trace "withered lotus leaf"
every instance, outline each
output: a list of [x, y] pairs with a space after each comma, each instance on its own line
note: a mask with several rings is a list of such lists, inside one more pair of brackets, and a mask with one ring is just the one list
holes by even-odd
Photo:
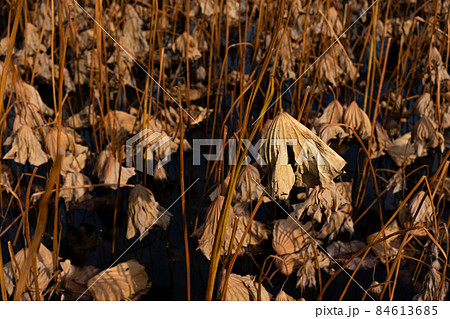
[[430, 93], [426, 92], [427, 93], [422, 94], [415, 102], [410, 112], [407, 112], [406, 116], [410, 113], [421, 116], [422, 117], [426, 116], [429, 117], [434, 117], [435, 111], [434, 102], [432, 98]]
[[294, 185], [301, 187], [312, 187], [318, 185], [325, 187], [331, 183], [334, 178], [341, 174], [346, 163], [340, 156], [317, 136], [303, 125], [286, 112], [282, 112], [273, 120], [269, 128], [265, 142], [263, 146], [263, 158], [269, 166], [269, 189], [273, 196], [282, 199], [287, 199], [290, 191]]
[[61, 170], [61, 174], [64, 175], [68, 172], [80, 172], [85, 166], [88, 155], [88, 147], [78, 144], [83, 141], [83, 138], [73, 130], [67, 127], [62, 127], [60, 133], [56, 127], [51, 127], [48, 131], [45, 137], [45, 144], [53, 161], [56, 160], [58, 145], [58, 134], [60, 137], [60, 141], [59, 148], [63, 150], [64, 154]]
[[305, 261], [304, 254], [300, 253], [291, 253], [293, 254], [288, 254], [280, 256], [278, 256], [275, 260], [275, 265], [279, 270], [281, 274], [288, 276], [295, 270], [299, 268], [301, 264]]
[[[390, 237], [384, 241], [382, 241], [374, 245], [372, 248], [376, 256], [380, 258], [383, 263], [386, 263], [386, 258], [384, 242], [386, 245], [387, 255], [387, 259], [390, 260], [396, 256], [398, 252], [398, 248], [392, 245], [393, 241], [400, 235], [396, 235]], [[400, 230], [400, 228], [397, 221], [395, 220], [385, 228], [384, 233], [384, 237], [382, 233], [378, 236], [377, 241], [382, 239]], [[375, 232], [367, 237], [366, 241], [369, 245], [372, 243], [379, 232]]]
[[296, 301], [296, 299], [295, 299], [289, 295], [285, 292], [284, 291], [280, 291], [275, 298], [275, 301]]
[[404, 163], [405, 166], [411, 164], [418, 157], [415, 153], [415, 147], [411, 140], [412, 135], [410, 131], [393, 141], [391, 145], [387, 150], [388, 153], [392, 158], [397, 166], [402, 167]]
[[[40, 244], [36, 256], [36, 266], [37, 278], [40, 294], [46, 289], [52, 278], [53, 266], [53, 259], [51, 251], [42, 244]], [[28, 248], [23, 248], [13, 256], [16, 258], [14, 263], [10, 262], [4, 265], [4, 274], [7, 294], [11, 295], [13, 293], [17, 278], [19, 278], [21, 270], [25, 262], [28, 251]], [[29, 271], [25, 286], [26, 290], [23, 291], [30, 291], [32, 300], [36, 300], [36, 294], [33, 270], [32, 267]], [[30, 300], [30, 296], [27, 292], [22, 295], [22, 300]], [[42, 295], [40, 299], [42, 300]]]
[[[424, 279], [422, 283], [422, 287], [419, 293], [413, 297], [413, 300], [424, 301], [444, 301], [446, 297], [449, 287], [449, 282], [445, 280], [442, 284], [442, 276], [440, 271], [441, 266], [438, 260], [434, 260], [429, 270], [426, 274]], [[442, 289], [439, 288], [442, 287]]]
[[[204, 224], [193, 233], [193, 236], [199, 237], [199, 245], [197, 249], [201, 250], [207, 259], [210, 259], [219, 220], [224, 201], [224, 196], [218, 196], [209, 207], [207, 212]], [[238, 246], [244, 234], [245, 229], [249, 221], [249, 216], [236, 214], [231, 206], [228, 217], [221, 251], [221, 255], [227, 253], [233, 241], [233, 246], [232, 253], [236, 252]], [[242, 248], [239, 252], [240, 255], [252, 246], [256, 246], [268, 238], [270, 232], [265, 225], [257, 221], [253, 220], [248, 233], [245, 238]], [[237, 225], [235, 235], [232, 239], [233, 229], [235, 222]]]
[[[224, 300], [229, 301], [258, 301], [258, 285], [250, 275], [242, 276], [232, 273], [229, 278], [228, 283], [226, 294]], [[270, 301], [271, 299], [270, 295], [262, 285], [261, 287], [261, 301]], [[224, 285], [224, 279], [222, 279], [221, 284], [221, 291], [223, 291]]]
[[10, 150], [4, 155], [3, 159], [14, 159], [14, 161], [21, 164], [25, 164], [27, 161], [31, 164], [35, 166], [39, 166], [47, 162], [49, 158], [47, 154], [43, 150], [41, 145], [39, 141], [34, 134], [32, 128], [26, 124], [23, 124], [18, 130], [15, 134], [12, 139], [12, 146]]
[[93, 187], [82, 187], [76, 188], [76, 186], [84, 186], [91, 185], [90, 179], [85, 175], [79, 172], [74, 173], [70, 172], [65, 175], [64, 180], [64, 184], [62, 185], [62, 189], [59, 196], [64, 199], [66, 204], [66, 208], [69, 202], [78, 202], [86, 200], [91, 197], [89, 192], [93, 190]]
[[439, 132], [439, 128], [437, 124], [433, 120], [426, 116], [419, 119], [419, 120], [415, 125], [412, 131], [412, 135], [414, 139], [414, 143], [417, 156], [421, 157], [427, 155], [427, 148], [435, 148], [440, 147], [441, 152], [443, 152], [445, 147], [443, 134]]
[[[113, 189], [117, 189], [117, 184], [123, 184], [127, 182], [129, 178], [130, 178], [136, 174], [135, 169], [126, 167], [120, 167], [121, 165], [114, 155], [113, 151], [112, 151], [110, 146], [107, 146], [107, 148], [101, 152], [97, 160], [95, 167], [94, 172], [99, 178], [101, 182], [107, 184], [107, 186]], [[120, 169], [122, 170], [120, 176], [120, 182], [119, 179], [119, 173]]]
[[316, 238], [323, 239], [327, 238], [331, 241], [341, 232], [345, 231], [351, 234], [354, 232], [353, 221], [350, 215], [341, 211], [337, 211], [333, 214], [331, 214], [329, 221], [323, 225], [319, 232], [317, 233]]
[[347, 124], [356, 131], [359, 136], [364, 140], [370, 137], [372, 128], [371, 124], [370, 119], [366, 113], [361, 109], [354, 100], [347, 108], [344, 114], [344, 123]]
[[[302, 249], [305, 243], [309, 238], [308, 234], [299, 226], [300, 222], [294, 220], [296, 215], [292, 214], [285, 219], [277, 220], [274, 223], [273, 236], [273, 240], [272, 245], [274, 250], [278, 255], [282, 255], [289, 254], [296, 252]], [[306, 231], [310, 231], [310, 226], [302, 225], [302, 226]]]
[[151, 285], [143, 265], [139, 264], [136, 260], [129, 260], [98, 274], [90, 279], [87, 284], [96, 301], [111, 301], [132, 300], [147, 292]]
[[235, 194], [233, 199], [237, 201], [243, 201], [248, 202], [258, 200], [263, 193], [263, 191], [260, 185], [260, 177], [259, 172], [257, 168], [251, 165], [247, 165], [242, 168], [238, 177], [236, 187]]
[[334, 213], [340, 209], [344, 211], [350, 203], [347, 196], [341, 194], [335, 183], [333, 182], [326, 188], [321, 188], [318, 186], [309, 189], [306, 194], [302, 194], [305, 199], [303, 202], [293, 205], [296, 215], [299, 220], [304, 212], [313, 219], [320, 223], [324, 218], [327, 222]]
[[136, 230], [139, 231], [140, 241], [146, 234], [147, 229], [151, 229], [156, 225], [166, 230], [169, 225], [172, 214], [166, 210], [156, 201], [152, 192], [142, 185], [136, 185], [130, 193], [128, 203], [128, 223], [126, 236], [128, 240], [136, 235]]
[[172, 49], [174, 50], [172, 51], [177, 51], [182, 54], [185, 59], [186, 57], [186, 47], [188, 41], [188, 53], [189, 59], [193, 61], [199, 59], [202, 55], [199, 49], [197, 40], [192, 36], [185, 31], [185, 32], [176, 39]]

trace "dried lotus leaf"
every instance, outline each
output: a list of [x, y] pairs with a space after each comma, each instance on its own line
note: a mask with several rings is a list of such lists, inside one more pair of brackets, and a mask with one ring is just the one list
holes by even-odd
[[119, 264], [118, 265], [98, 274], [90, 279], [87, 284], [95, 299], [99, 301], [111, 301], [132, 300], [137, 298], [144, 293], [150, 288], [151, 284], [145, 271], [145, 267], [134, 260], [130, 260]]
[[[274, 223], [273, 236], [273, 240], [272, 245], [275, 252], [279, 255], [291, 254], [300, 250], [304, 247], [305, 243], [309, 237], [307, 233], [302, 229], [299, 222], [295, 220], [294, 221], [295, 217], [291, 215], [285, 219], [277, 220]], [[305, 228], [307, 226], [303, 225], [302, 227], [307, 231]]]
[[[269, 188], [274, 196], [281, 199], [287, 199], [290, 191], [294, 184], [299, 187], [311, 187], [318, 185], [325, 187], [329, 185], [335, 177], [341, 174], [346, 162], [333, 150], [310, 130], [300, 123], [286, 112], [282, 112], [273, 120], [269, 128], [265, 142], [263, 146], [263, 158], [269, 166], [270, 177]], [[293, 154], [294, 158], [294, 163], [290, 158], [289, 154]]]
[[[245, 276], [241, 276], [232, 273], [229, 278], [225, 296], [224, 301], [257, 301], [258, 295], [258, 285], [253, 279], [250, 275]], [[271, 299], [269, 294], [263, 286], [261, 286], [261, 301], [270, 301]], [[220, 284], [222, 292], [224, 289], [224, 278]]]
[[128, 201], [128, 223], [126, 236], [128, 240], [136, 235], [136, 230], [139, 231], [140, 241], [147, 234], [147, 230], [152, 228], [156, 225], [164, 229], [168, 228], [172, 214], [165, 209], [156, 201], [152, 192], [148, 189], [141, 185], [136, 185], [130, 193]]
[[39, 166], [47, 162], [49, 157], [42, 149], [42, 147], [39, 141], [34, 134], [31, 128], [27, 124], [23, 124], [18, 130], [14, 136], [13, 135], [12, 146], [8, 153], [4, 155], [3, 159], [14, 159], [14, 161], [21, 164], [25, 164], [27, 161], [31, 164], [35, 166]]
[[359, 136], [364, 140], [368, 139], [371, 135], [372, 128], [371, 124], [370, 119], [366, 113], [361, 109], [354, 100], [347, 108], [344, 115], [344, 122], [356, 131]]
[[284, 291], [280, 291], [275, 298], [275, 301], [296, 301], [296, 299], [295, 299], [289, 295], [285, 292]]

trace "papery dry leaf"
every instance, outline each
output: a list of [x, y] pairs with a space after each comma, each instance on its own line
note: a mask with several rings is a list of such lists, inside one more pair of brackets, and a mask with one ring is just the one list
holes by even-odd
[[[195, 86], [189, 88], [189, 99], [190, 101], [194, 101], [199, 99], [205, 95], [206, 91], [206, 89], [204, 85], [199, 82], [199, 83], [195, 84]], [[179, 84], [171, 90], [169, 90], [171, 95], [172, 95], [176, 100], [178, 96], [180, 96], [182, 101], [186, 102], [188, 98], [188, 94], [186, 85], [184, 84]], [[174, 101], [169, 97], [167, 95], [166, 99], [169, 101]]]
[[12, 190], [10, 180], [12, 175], [11, 174], [9, 169], [3, 165], [1, 166], [0, 179], [0, 191], [3, 191], [4, 189], [9, 192]]
[[351, 203], [339, 192], [336, 184], [332, 183], [326, 188], [322, 188], [318, 186], [309, 189], [305, 195], [306, 200], [301, 203], [293, 205], [297, 218], [300, 219], [305, 212], [313, 219], [320, 223], [324, 218], [327, 222], [331, 215], [340, 209], [345, 210], [345, 206]]
[[97, 123], [100, 117], [100, 116], [96, 115], [95, 113], [95, 109], [93, 104], [90, 104], [84, 108], [78, 113], [66, 119], [66, 125], [74, 129], [76, 129], [88, 127], [93, 125]]
[[[204, 224], [193, 233], [193, 236], [199, 237], [199, 245], [197, 249], [201, 250], [208, 260], [211, 258], [212, 249], [219, 220], [224, 201], [224, 196], [218, 196], [208, 209]], [[228, 215], [227, 221], [221, 252], [223, 254], [227, 253], [233, 239], [233, 246], [232, 253], [236, 252], [239, 243], [243, 236], [246, 227], [249, 221], [249, 216], [237, 216], [231, 206]], [[246, 236], [241, 251], [238, 253], [242, 254], [245, 250], [257, 245], [268, 238], [269, 232], [265, 225], [253, 219], [249, 232]], [[237, 224], [236, 232], [234, 238], [232, 238], [233, 227], [236, 222]]]
[[[44, 291], [52, 279], [53, 265], [53, 256], [50, 250], [48, 249], [41, 243], [36, 254], [36, 270], [38, 283], [40, 294]], [[22, 249], [14, 255], [15, 259], [14, 262], [10, 262], [4, 265], [4, 274], [7, 294], [9, 295], [13, 293], [16, 281], [21, 276], [20, 272], [23, 268], [28, 250], [28, 248]], [[36, 294], [33, 270], [32, 266], [29, 271], [25, 286], [27, 288], [23, 291], [31, 291], [31, 296], [25, 292], [20, 299], [27, 300], [36, 300]], [[42, 294], [40, 298], [42, 301]]]
[[289, 295], [285, 292], [284, 291], [280, 291], [275, 298], [275, 301], [296, 301], [296, 299], [295, 299]]
[[233, 200], [238, 201], [243, 201], [248, 202], [258, 200], [263, 193], [262, 187], [260, 186], [261, 182], [259, 172], [257, 168], [251, 165], [245, 165], [241, 170], [236, 183], [236, 187], [234, 195]]
[[426, 93], [422, 94], [415, 102], [411, 110], [407, 111], [405, 115], [408, 116], [413, 114], [421, 117], [425, 117], [425, 116], [429, 117], [434, 118], [435, 111], [434, 102], [432, 98], [430, 93], [426, 92]]
[[375, 124], [375, 134], [372, 140], [372, 144], [370, 156], [372, 160], [379, 157], [385, 155], [385, 151], [391, 147], [392, 146], [392, 142], [388, 134], [381, 124], [377, 121]]
[[319, 132], [319, 136], [324, 142], [328, 144], [330, 140], [336, 139], [340, 142], [344, 139], [350, 135], [340, 126], [332, 125], [328, 125], [324, 124]]
[[393, 176], [389, 179], [388, 184], [386, 187], [387, 188], [392, 188], [393, 186], [393, 194], [400, 192], [401, 190], [406, 188], [406, 181], [404, 177], [404, 173], [402, 169], [398, 169]]
[[147, 230], [152, 228], [156, 225], [165, 230], [169, 225], [172, 214], [165, 209], [156, 201], [152, 192], [148, 189], [138, 184], [133, 189], [130, 193], [128, 201], [128, 224], [126, 236], [128, 240], [136, 235], [136, 230], [139, 231], [140, 241], [147, 234]]
[[342, 120], [344, 112], [344, 108], [343, 107], [339, 101], [335, 99], [327, 105], [327, 106], [323, 111], [322, 115], [319, 117], [315, 119], [314, 124], [315, 126], [319, 126], [325, 124], [336, 123], [340, 123]]
[[334, 87], [335, 87], [341, 84], [345, 84], [347, 81], [351, 80], [356, 76], [358, 76], [356, 68], [348, 57], [348, 55], [343, 49], [340, 45], [335, 45], [330, 47], [328, 51], [322, 58], [318, 60], [317, 65], [317, 71], [319, 80], [319, 84], [314, 91], [318, 91], [326, 87], [330, 83]]
[[120, 111], [109, 111], [106, 115], [104, 121], [107, 132], [111, 135], [124, 134], [132, 133], [136, 130], [138, 125], [137, 120], [135, 116], [126, 112]]
[[144, 267], [135, 260], [129, 260], [100, 273], [89, 280], [88, 285], [90, 291], [93, 295], [95, 300], [102, 301], [109, 301], [132, 300], [147, 292], [151, 285], [150, 283]]
[[[327, 251], [338, 263], [343, 264], [347, 262], [347, 260], [354, 256], [355, 253], [366, 247], [366, 243], [358, 240], [354, 240], [349, 242], [333, 241], [326, 249]], [[361, 261], [362, 255], [355, 257], [350, 264], [346, 266], [346, 269], [353, 271], [359, 266], [358, 270], [359, 269], [363, 270], [372, 269], [376, 263], [373, 255], [369, 254]]]
[[329, 24], [325, 22], [327, 21], [322, 21], [322, 29], [326, 31], [324, 32], [328, 37], [335, 38], [335, 35], [340, 36], [342, 35], [345, 37], [345, 33], [344, 35], [343, 34], [344, 29], [343, 24], [336, 9], [334, 7], [330, 7], [326, 12], [326, 15], [327, 19], [331, 26], [333, 30], [330, 30]]
[[294, 214], [292, 214], [285, 219], [277, 220], [274, 222], [273, 237], [272, 246], [275, 252], [279, 255], [291, 254], [299, 251], [303, 248], [305, 244], [311, 240], [309, 236], [306, 232], [310, 231], [311, 227], [310, 223], [301, 226], [300, 222], [295, 219], [296, 218]]
[[34, 87], [22, 81], [17, 82], [17, 86], [19, 98], [22, 103], [20, 103], [15, 106], [16, 112], [21, 118], [22, 122], [26, 123], [33, 129], [41, 127], [44, 123], [43, 115], [48, 115], [52, 116], [55, 112], [51, 109], [43, 102], [39, 93]]
[[79, 188], [63, 189], [78, 186], [84, 186], [91, 185], [91, 182], [87, 176], [79, 172], [74, 173], [70, 172], [65, 175], [64, 180], [61, 191], [59, 197], [63, 198], [67, 209], [69, 202], [78, 202], [86, 200], [91, 198], [89, 192], [93, 191], [93, 187], [83, 187]]
[[[400, 114], [401, 112], [405, 113], [407, 112], [404, 106], [403, 105], [403, 98], [401, 94], [397, 94], [394, 92], [389, 92], [388, 97], [387, 99], [381, 102], [381, 106], [384, 108], [388, 108], [389, 112], [392, 114]], [[395, 121], [395, 122], [398, 126], [398, 122]]]
[[197, 79], [201, 81], [206, 79], [207, 73], [207, 72], [204, 66], [201, 66], [196, 69], [196, 75]]
[[[149, 51], [149, 46], [146, 37], [142, 36], [142, 27], [144, 23], [137, 13], [134, 6], [127, 4], [124, 12], [126, 14], [122, 32], [123, 32], [123, 36], [119, 39], [124, 40], [126, 39], [127, 43], [128, 44], [123, 46], [135, 56], [140, 57], [144, 57]], [[123, 58], [128, 60], [129, 63], [134, 62], [128, 54], [123, 54]]]
[[60, 135], [60, 140], [59, 149], [63, 149], [64, 155], [61, 170], [61, 174], [64, 175], [68, 172], [80, 172], [85, 166], [88, 155], [88, 147], [79, 144], [77, 144], [85, 140], [81, 136], [71, 129], [63, 126], [59, 134], [57, 127], [51, 127], [48, 131], [45, 137], [45, 144], [53, 161], [55, 161], [58, 153], [58, 135]]
[[316, 269], [322, 268], [326, 268], [330, 266], [330, 259], [321, 251], [316, 248], [316, 252], [315, 253], [313, 245], [310, 245], [307, 252], [309, 257], [300, 267], [297, 272], [297, 280], [296, 287], [301, 287], [301, 289], [312, 288], [316, 286]]
[[427, 149], [429, 148], [433, 149], [434, 148], [440, 147], [441, 152], [443, 152], [445, 147], [443, 134], [439, 132], [439, 127], [434, 121], [427, 117], [421, 117], [415, 125], [412, 131], [412, 135], [414, 140], [414, 144], [417, 156], [419, 157], [424, 156], [428, 153]]
[[355, 130], [361, 139], [365, 140], [371, 136], [372, 127], [371, 124], [370, 119], [366, 113], [361, 109], [355, 101], [352, 101], [345, 111], [344, 116], [344, 123], [348, 125]]
[[186, 48], [187, 42], [189, 42], [188, 53], [189, 58], [192, 62], [202, 57], [202, 55], [198, 47], [198, 43], [196, 39], [185, 31], [185, 32], [176, 39], [174, 45], [173, 43], [172, 49], [174, 52], [177, 51], [182, 54], [185, 59], [186, 59]]
[[351, 234], [354, 234], [353, 221], [350, 215], [341, 211], [337, 211], [331, 215], [329, 221], [323, 225], [319, 232], [316, 233], [316, 238], [320, 239], [324, 239], [328, 237], [328, 240], [331, 241], [341, 232], [345, 231]]
[[[241, 276], [232, 273], [229, 278], [227, 288], [226, 294], [224, 300], [227, 301], [257, 301], [258, 295], [258, 285], [250, 275], [245, 276]], [[261, 301], [270, 301], [271, 299], [270, 295], [262, 285], [261, 288]], [[220, 291], [224, 291], [224, 277], [220, 284]]]
[[410, 131], [400, 137], [393, 141], [391, 146], [387, 150], [387, 151], [397, 166], [401, 167], [404, 165], [406, 166], [412, 163], [417, 157], [415, 154], [415, 147], [411, 140], [412, 135]]
[[12, 141], [12, 146], [8, 153], [4, 155], [3, 159], [14, 159], [14, 161], [21, 164], [25, 164], [27, 161], [31, 164], [35, 166], [39, 166], [47, 162], [49, 158], [47, 154], [43, 151], [40, 143], [33, 133], [32, 129], [26, 124], [23, 124], [13, 136]]
[[[290, 191], [294, 185], [301, 187], [311, 187], [318, 185], [325, 187], [331, 183], [334, 178], [341, 174], [346, 162], [333, 150], [318, 137], [286, 112], [281, 112], [273, 121], [268, 131], [266, 140], [263, 146], [263, 158], [269, 166], [270, 175], [269, 189], [274, 196], [281, 199], [287, 199]], [[294, 162], [290, 161], [289, 154], [291, 150]]]
[[230, 180], [230, 176], [228, 175], [223, 181], [223, 182], [218, 185], [208, 196], [211, 201], [213, 201], [222, 194], [222, 190], [226, 190], [228, 187]]
[[74, 82], [77, 85], [85, 85], [89, 84], [89, 82], [91, 71], [95, 73], [99, 72], [100, 66], [98, 57], [99, 55], [97, 49], [88, 50], [84, 51], [80, 57], [75, 61]]
[[[25, 44], [25, 49], [27, 50], [27, 54], [29, 55], [33, 55], [37, 52], [39, 44], [39, 31], [36, 26], [35, 26], [31, 23], [27, 22], [24, 32]], [[41, 44], [40, 50], [45, 51], [46, 48]]]
[[[398, 252], [398, 248], [393, 246], [392, 244], [395, 239], [399, 237], [399, 235], [396, 235], [378, 243], [372, 247], [372, 249], [376, 255], [384, 263], [386, 263], [385, 245], [386, 243], [387, 257], [389, 261], [396, 256]], [[382, 240], [384, 238], [400, 230], [400, 228], [396, 220], [394, 220], [384, 229], [384, 237], [382, 232], [378, 237], [376, 241]], [[366, 237], [366, 241], [370, 246], [379, 232], [376, 232]]]
[[[110, 146], [109, 146], [100, 153], [97, 160], [95, 165], [94, 172], [99, 178], [101, 182], [106, 184], [113, 189], [117, 189], [117, 184], [125, 184], [130, 178], [136, 174], [135, 169], [126, 167], [120, 167], [121, 165], [111, 150]], [[121, 168], [120, 181], [119, 180], [119, 171]]]
[[75, 266], [75, 272], [66, 277], [63, 283], [66, 290], [71, 293], [76, 295], [76, 300], [87, 288], [87, 284], [90, 279], [99, 273], [99, 269], [91, 265], [86, 265], [80, 268]]
[[[418, 294], [413, 297], [413, 300], [424, 301], [444, 301], [446, 297], [449, 287], [449, 281], [444, 280], [441, 290], [442, 274], [438, 271], [442, 268], [438, 260], [434, 260], [432, 264], [423, 281], [421, 290]], [[441, 289], [439, 292], [438, 289]]]
[[275, 265], [279, 270], [281, 274], [288, 276], [295, 270], [297, 270], [304, 261], [304, 255], [301, 253], [294, 253], [292, 254], [282, 255], [277, 257], [275, 260]]
[[[430, 61], [431, 70], [429, 74], [429, 75], [431, 79], [432, 83], [436, 83], [437, 77], [437, 73], [439, 73], [439, 81], [441, 82], [450, 80], [450, 76], [448, 72], [445, 64], [443, 63], [441, 55], [436, 47], [433, 46], [429, 57]], [[428, 75], [426, 72], [425, 81], [428, 77]]]
[[424, 191], [418, 191], [413, 197], [408, 205], [407, 209], [402, 210], [399, 215], [399, 219], [400, 219], [403, 225], [407, 226], [426, 225], [430, 225], [434, 221], [434, 217], [433, 204], [430, 199], [429, 195]]

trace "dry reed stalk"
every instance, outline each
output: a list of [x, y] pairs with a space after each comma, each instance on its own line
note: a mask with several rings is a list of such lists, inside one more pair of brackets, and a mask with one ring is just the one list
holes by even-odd
[[[27, 275], [34, 260], [43, 235], [46, 227], [48, 214], [48, 203], [52, 194], [52, 190], [55, 186], [59, 177], [62, 161], [64, 155], [62, 151], [58, 151], [58, 155], [50, 173], [47, 185], [46, 190], [39, 203], [39, 216], [31, 244], [29, 247], [27, 256], [20, 271], [22, 275], [18, 280], [14, 293], [14, 300], [20, 300], [28, 277]], [[35, 292], [39, 294], [39, 291]]]

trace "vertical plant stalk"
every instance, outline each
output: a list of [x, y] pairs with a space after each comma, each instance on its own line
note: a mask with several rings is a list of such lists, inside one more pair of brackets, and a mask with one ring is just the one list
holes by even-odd
[[369, 92], [369, 88], [370, 84], [374, 85], [374, 83], [370, 83], [370, 79], [372, 68], [373, 63], [375, 59], [374, 54], [375, 56], [375, 44], [376, 44], [375, 40], [376, 34], [375, 35], [377, 22], [378, 6], [379, 2], [377, 1], [374, 8], [374, 15], [372, 19], [372, 34], [370, 52], [366, 83], [367, 83], [365, 90], [364, 100], [364, 104], [363, 108], [364, 112], [366, 112], [367, 104], [367, 100]]
[[7, 301], [6, 283], [5, 282], [3, 267], [2, 251], [1, 242], [0, 240], [0, 286], [2, 298], [3, 301]]
[[[226, 224], [233, 195], [239, 173], [243, 162], [248, 152], [248, 148], [244, 148], [235, 167], [234, 167], [227, 193], [217, 228], [211, 258], [206, 295], [206, 300], [212, 300], [213, 293], [216, 274], [220, 256], [220, 252], [226, 226]], [[274, 80], [272, 77], [269, 86], [269, 91], [266, 96], [266, 100], [258, 118], [257, 122], [252, 131], [249, 138], [251, 143], [262, 122], [263, 116], [270, 104], [274, 93]], [[238, 148], [237, 146], [238, 153], [242, 145], [242, 141], [246, 130], [242, 129]], [[247, 115], [243, 123], [244, 129], [248, 123], [249, 113], [247, 110]], [[259, 86], [259, 83], [255, 87], [252, 96], [253, 98]], [[250, 99], [250, 106], [254, 100]], [[250, 111], [251, 107], [248, 108]]]
[[185, 207], [185, 200], [184, 169], [184, 149], [183, 151], [184, 135], [183, 110], [179, 107], [180, 119], [180, 145], [179, 150], [180, 148], [180, 172], [181, 198], [181, 203], [183, 223], [184, 240], [186, 265], [187, 294], [187, 299], [189, 302], [191, 298], [190, 291], [191, 291], [190, 286], [191, 286], [190, 265], [189, 246], [188, 233], [186, 216]]
[[21, 275], [18, 281], [14, 294], [14, 300], [16, 301], [20, 300], [27, 280], [29, 271], [33, 260], [36, 256], [37, 252], [39, 246], [47, 224], [48, 214], [48, 203], [52, 194], [57, 181], [59, 178], [62, 161], [64, 154], [64, 152], [59, 148], [56, 160], [50, 174], [46, 188], [46, 190], [39, 203], [39, 214], [36, 227], [31, 244], [28, 250], [28, 254], [26, 257], [20, 272]]
[[[57, 149], [60, 149], [61, 139], [62, 112], [63, 104], [63, 92], [65, 56], [66, 52], [69, 27], [65, 34], [62, 22], [63, 19], [62, 14], [61, 1], [58, 6], [59, 25], [60, 33], [60, 40], [59, 55], [59, 76], [58, 99], [58, 113], [57, 132], [58, 130], [57, 139]], [[55, 204], [55, 208], [53, 228], [53, 270], [56, 271], [57, 267], [58, 245], [58, 224], [59, 196], [60, 180], [58, 175], [56, 183]]]
[[[8, 43], [7, 51], [5, 61], [3, 65], [3, 71], [1, 76], [0, 87], [0, 115], [2, 115], [2, 120], [0, 124], [1, 128], [1, 135], [3, 135], [3, 128], [5, 124], [6, 126], [6, 121], [3, 121], [3, 117], [7, 115], [3, 111], [4, 105], [4, 101], [6, 84], [7, 78], [9, 71], [9, 67], [11, 63], [15, 40], [17, 34], [17, 30], [23, 5], [23, 0], [18, 0], [13, 25]], [[3, 300], [7, 300], [5, 283], [3, 271], [3, 265], [1, 247], [1, 241], [0, 243], [0, 283], [2, 295]], [[3, 210], [3, 197], [1, 197], [1, 206]], [[0, 171], [2, 165], [0, 160]], [[1, 155], [1, 149], [0, 152]]]

